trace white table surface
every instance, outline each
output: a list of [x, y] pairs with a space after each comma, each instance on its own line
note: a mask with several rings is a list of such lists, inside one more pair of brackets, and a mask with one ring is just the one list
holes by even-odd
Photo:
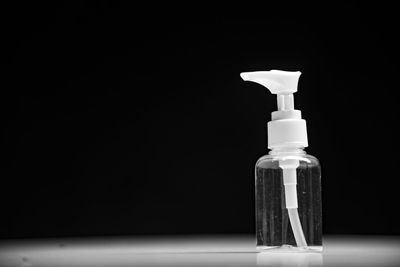
[[194, 235], [191, 236], [137, 237], [71, 238], [65, 239], [15, 240], [8, 240], [0, 241], [0, 266], [116, 266], [239, 266], [243, 267], [248, 266], [400, 266], [400, 237], [378, 236], [324, 236], [324, 251], [320, 253], [286, 253], [280, 252], [256, 253], [254, 237], [249, 235], [230, 235], [204, 236]]

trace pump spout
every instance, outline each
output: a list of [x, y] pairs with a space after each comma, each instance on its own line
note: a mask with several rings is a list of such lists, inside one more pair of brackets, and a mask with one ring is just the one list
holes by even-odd
[[260, 84], [269, 89], [272, 94], [285, 95], [292, 94], [297, 92], [297, 86], [298, 82], [301, 72], [299, 71], [292, 72], [286, 71], [274, 70], [269, 71], [244, 72], [243, 71], [240, 75], [243, 80], [247, 81], [251, 81]]

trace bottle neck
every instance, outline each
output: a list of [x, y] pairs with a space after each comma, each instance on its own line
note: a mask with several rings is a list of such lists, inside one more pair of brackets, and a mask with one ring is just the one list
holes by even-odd
[[302, 147], [301, 148], [297, 147], [281, 147], [279, 148], [274, 148], [269, 151], [269, 155], [289, 155], [287, 154], [294, 155], [292, 154], [298, 155], [302, 155], [306, 154], [306, 153]]

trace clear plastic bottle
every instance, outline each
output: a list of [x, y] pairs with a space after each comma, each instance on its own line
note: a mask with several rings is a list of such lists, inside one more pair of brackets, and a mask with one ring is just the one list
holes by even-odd
[[262, 250], [275, 248], [280, 250], [297, 251], [322, 251], [321, 171], [319, 161], [314, 157], [306, 154], [303, 149], [308, 146], [306, 121], [302, 118], [301, 111], [294, 109], [294, 93], [296, 92], [301, 72], [292, 72], [277, 70], [270, 71], [244, 72], [240, 74], [243, 80], [257, 83], [264, 86], [273, 94], [277, 95], [277, 106], [278, 110], [271, 113], [271, 119], [268, 123], [268, 146], [271, 150], [269, 154], [259, 159], [256, 165], [256, 232], [257, 248]]
[[[285, 250], [303, 250], [322, 251], [322, 216], [321, 193], [321, 170], [319, 162], [316, 158], [308, 154], [301, 148], [274, 148], [266, 155], [262, 157], [257, 161], [255, 169], [256, 211], [256, 237], [258, 250], [274, 249]], [[297, 180], [297, 200], [298, 204], [297, 211], [301, 226], [308, 247], [298, 248], [292, 227], [292, 222], [288, 212], [285, 201], [285, 187], [283, 183], [283, 171], [279, 164], [289, 159], [298, 161], [298, 167], [296, 168]]]

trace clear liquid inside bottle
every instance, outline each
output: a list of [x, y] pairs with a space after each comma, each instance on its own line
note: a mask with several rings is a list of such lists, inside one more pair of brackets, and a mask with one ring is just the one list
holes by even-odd
[[[255, 171], [256, 179], [256, 228], [257, 250], [267, 250], [271, 249], [285, 251], [322, 251], [322, 217], [321, 194], [321, 171], [319, 162], [316, 158], [299, 149], [291, 151], [272, 151], [258, 160]], [[285, 205], [285, 190], [283, 182], [283, 174], [282, 170], [279, 166], [279, 161], [288, 158], [299, 160], [299, 165], [296, 170], [297, 176], [297, 190], [298, 212], [301, 225], [307, 244], [307, 248], [297, 248], [296, 241], [292, 229], [287, 209]]]

